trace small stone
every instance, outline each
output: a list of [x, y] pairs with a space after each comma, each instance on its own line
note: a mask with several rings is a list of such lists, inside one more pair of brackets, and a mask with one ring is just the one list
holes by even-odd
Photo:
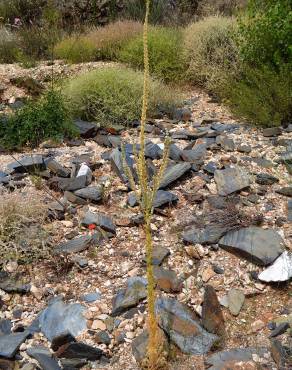
[[251, 325], [252, 332], [254, 333], [259, 331], [265, 327], [265, 323], [261, 320], [256, 320], [258, 321], [253, 322]]
[[106, 330], [106, 325], [100, 320], [94, 320], [91, 326], [91, 329], [94, 330]]
[[237, 316], [239, 313], [244, 303], [245, 299], [243, 292], [237, 289], [230, 289], [228, 293], [228, 307], [231, 313], [235, 316]]
[[284, 333], [290, 328], [290, 324], [288, 322], [284, 322], [282, 323], [281, 323], [271, 332], [270, 337], [276, 337]]
[[111, 339], [109, 335], [105, 330], [103, 330], [99, 331], [94, 337], [94, 341], [95, 339], [96, 343], [102, 343], [108, 345], [111, 343]]
[[269, 127], [271, 128], [267, 128], [263, 129], [263, 136], [267, 137], [278, 136], [282, 134], [282, 131], [280, 127]]
[[251, 150], [251, 146], [244, 144], [242, 144], [238, 146], [237, 149], [239, 152], [246, 153], [250, 153], [252, 149]]
[[210, 266], [208, 267], [204, 270], [202, 274], [202, 279], [204, 283], [205, 281], [205, 283], [209, 281], [212, 277], [216, 275], [216, 274], [213, 269]]
[[169, 293], [172, 292], [180, 292], [182, 289], [182, 282], [178, 279], [176, 274], [174, 271], [170, 270], [164, 269], [158, 266], [154, 266], [154, 272], [155, 280], [159, 289]]
[[271, 175], [267, 173], [260, 173], [262, 174], [258, 174], [256, 178], [256, 183], [257, 183], [261, 185], [271, 185], [275, 183], [279, 182], [279, 179], [274, 176]]
[[224, 319], [218, 299], [215, 290], [212, 286], [208, 285], [205, 288], [203, 305], [202, 308], [202, 323], [204, 328], [209, 332], [214, 334], [223, 335], [225, 331]]

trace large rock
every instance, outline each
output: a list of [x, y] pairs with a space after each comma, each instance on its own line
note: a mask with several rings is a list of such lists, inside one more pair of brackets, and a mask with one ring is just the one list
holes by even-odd
[[57, 160], [52, 159], [47, 162], [47, 167], [50, 171], [58, 176], [62, 177], [66, 177], [65, 178], [70, 176], [71, 170], [67, 168], [66, 168], [56, 161]]
[[74, 343], [69, 343], [64, 345], [58, 349], [56, 353], [57, 357], [61, 358], [76, 359], [85, 359], [89, 361], [94, 361], [99, 360], [104, 353], [101, 349], [94, 347], [91, 346], [87, 344], [78, 342], [72, 342]]
[[26, 331], [21, 333], [17, 333], [7, 334], [0, 336], [0, 357], [9, 358], [13, 358], [16, 354], [21, 344], [25, 342], [26, 338], [29, 336], [29, 332]]
[[208, 332], [222, 336], [225, 332], [225, 328], [224, 319], [220, 304], [218, 300], [217, 295], [215, 290], [212, 286], [208, 285], [205, 288], [203, 305], [202, 306], [202, 325]]
[[94, 224], [100, 227], [104, 230], [114, 234], [116, 233], [116, 227], [111, 218], [111, 217], [101, 213], [95, 213], [88, 211], [81, 222], [82, 225], [87, 226]]
[[93, 235], [87, 235], [81, 236], [76, 238], [60, 244], [56, 247], [55, 252], [57, 254], [66, 254], [77, 253], [87, 249], [91, 245], [93, 244], [100, 239], [101, 235], [97, 233], [92, 236]]
[[66, 304], [60, 299], [58, 299], [49, 304], [47, 308], [43, 310], [39, 316], [38, 320], [40, 331], [45, 335], [48, 340], [52, 342], [55, 338], [65, 333], [70, 333], [73, 337], [77, 336], [83, 332], [87, 329], [87, 323], [85, 318], [83, 315], [86, 310], [85, 307], [77, 303], [70, 304]]
[[243, 228], [238, 230], [230, 231], [220, 239], [219, 246], [229, 251], [238, 254], [256, 264], [265, 266], [270, 264], [284, 251], [282, 238], [276, 231], [252, 226], [251, 227]]
[[100, 201], [102, 199], [104, 191], [103, 190], [103, 186], [101, 185], [97, 186], [92, 186], [81, 189], [78, 190], [73, 193], [76, 195], [84, 199], [89, 200], [95, 203]]
[[222, 223], [216, 223], [212, 222], [202, 227], [198, 226], [190, 226], [186, 227], [182, 234], [183, 240], [186, 244], [213, 244], [217, 243], [222, 236], [229, 230], [229, 226]]
[[136, 306], [141, 300], [146, 298], [147, 294], [147, 280], [142, 277], [132, 277], [128, 279], [126, 288], [119, 291], [115, 297], [114, 297], [113, 301], [112, 316], [116, 316], [127, 310], [129, 308]]
[[[158, 190], [155, 197], [153, 204], [153, 208], [159, 208], [165, 206], [169, 206], [177, 202], [178, 200], [178, 196], [168, 191], [160, 190]], [[129, 194], [128, 198], [128, 202], [131, 207], [138, 205], [138, 202], [136, 198], [135, 192], [133, 192]]]
[[158, 159], [162, 158], [163, 154], [163, 150], [160, 147], [160, 146], [154, 143], [150, 142], [146, 142], [145, 148], [145, 152], [144, 153], [146, 158], [157, 159]]
[[159, 189], [161, 189], [165, 188], [177, 180], [181, 177], [192, 168], [190, 163], [179, 163], [174, 165], [167, 168], [160, 183]]
[[225, 170], [216, 170], [214, 174], [214, 178], [216, 183], [219, 195], [225, 196], [245, 188], [250, 185], [250, 180], [248, 174], [240, 167], [236, 166], [236, 167], [224, 169]]
[[180, 161], [181, 159], [181, 152], [182, 152], [180, 148], [176, 145], [175, 144], [171, 144], [169, 147], [169, 158], [175, 161]]
[[163, 290], [164, 292], [171, 293], [180, 292], [182, 289], [182, 281], [179, 279], [174, 271], [162, 268], [158, 266], [154, 266], [154, 274], [155, 280], [159, 289]]
[[237, 316], [240, 312], [245, 300], [245, 296], [241, 290], [235, 289], [230, 289], [227, 296], [228, 302], [228, 307], [231, 313], [235, 316]]
[[23, 157], [17, 161], [11, 163], [7, 165], [7, 167], [11, 172], [22, 173], [33, 173], [41, 171], [46, 169], [46, 166], [42, 155], [29, 155], [24, 157]]
[[74, 124], [79, 133], [82, 138], [93, 138], [96, 134], [98, 130], [98, 127], [96, 123], [84, 121], [82, 120], [76, 120], [75, 119]]
[[209, 333], [198, 324], [194, 317], [194, 315], [187, 306], [174, 299], [168, 298], [159, 298], [156, 302], [156, 313], [158, 316], [159, 324], [163, 330], [167, 333], [171, 341], [175, 343], [179, 347], [181, 351], [187, 354], [198, 355], [202, 355], [207, 353], [218, 339], [218, 336]]
[[48, 349], [43, 347], [32, 347], [27, 350], [27, 354], [38, 362], [43, 370], [61, 370], [61, 368], [56, 360]]
[[281, 282], [289, 280], [292, 276], [292, 255], [288, 251], [284, 251], [281, 256], [280, 256], [276, 259], [272, 265], [259, 274], [258, 278], [262, 281], [269, 282]]
[[269, 353], [267, 349], [263, 347], [249, 347], [247, 348], [235, 348], [218, 352], [211, 355], [206, 359], [206, 365], [208, 365], [208, 370], [221, 370], [234, 369], [251, 370], [255, 370], [258, 368], [256, 363], [253, 360], [254, 356], [259, 357], [265, 358]]
[[[170, 255], [170, 253], [169, 249], [161, 246], [155, 246], [153, 249], [152, 260], [152, 264], [157, 266], [162, 264], [163, 260], [168, 256]], [[143, 262], [146, 263], [146, 256], [143, 258]]]
[[189, 150], [183, 150], [181, 153], [181, 157], [185, 162], [189, 162], [194, 163], [204, 158], [204, 157], [206, 153], [206, 144], [197, 144], [193, 149]]

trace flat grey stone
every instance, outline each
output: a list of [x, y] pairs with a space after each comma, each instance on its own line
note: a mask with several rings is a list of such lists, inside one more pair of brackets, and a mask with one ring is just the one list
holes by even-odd
[[284, 250], [283, 245], [283, 241], [280, 235], [276, 232], [274, 230], [251, 226], [247, 228], [242, 228], [238, 230], [230, 231], [220, 239], [219, 246], [230, 252], [238, 253], [243, 257], [254, 263], [265, 266], [271, 264]]
[[235, 289], [230, 289], [227, 296], [228, 298], [228, 307], [231, 313], [235, 316], [237, 316], [240, 312], [245, 300], [245, 296], [241, 290]]
[[48, 340], [52, 342], [55, 338], [65, 333], [70, 333], [73, 337], [77, 336], [83, 332], [87, 329], [87, 321], [83, 315], [86, 310], [86, 308], [80, 304], [76, 303], [70, 304], [65, 304], [61, 299], [54, 301], [43, 310], [39, 316], [39, 325], [41, 332], [45, 335]]
[[40, 364], [42, 369], [45, 370], [61, 370], [61, 368], [56, 360], [52, 355], [49, 350], [43, 347], [30, 347], [32, 348], [28, 348], [27, 353], [30, 357], [34, 358]]
[[19, 173], [24, 173], [28, 172], [29, 173], [33, 173], [41, 171], [46, 169], [46, 166], [44, 162], [43, 156], [41, 155], [35, 154], [37, 155], [30, 155], [23, 157], [17, 161], [7, 164], [7, 168], [11, 171]]
[[183, 353], [194, 355], [204, 355], [210, 350], [219, 337], [216, 335], [209, 333], [203, 328], [198, 323], [194, 318], [195, 316], [189, 309], [187, 306], [171, 298], [158, 298], [156, 302], [156, 313], [158, 317], [159, 326], [169, 335], [171, 341], [176, 344]]
[[104, 230], [114, 234], [116, 233], [116, 227], [111, 218], [111, 217], [101, 213], [95, 213], [88, 211], [81, 222], [82, 225], [87, 226], [94, 224], [101, 227]]
[[104, 191], [103, 190], [103, 186], [101, 185], [97, 186], [92, 186], [81, 189], [78, 190], [74, 192], [75, 196], [76, 194], [77, 196], [93, 202], [98, 202], [102, 199]]
[[[154, 265], [161, 265], [163, 261], [166, 257], [170, 255], [170, 252], [168, 248], [158, 246], [153, 248], [152, 263]], [[146, 256], [143, 258], [143, 262], [146, 263]]]
[[14, 357], [16, 354], [21, 344], [25, 342], [26, 338], [29, 336], [29, 332], [26, 331], [21, 333], [17, 333], [7, 334], [0, 336], [0, 356], [4, 357], [9, 359]]
[[77, 253], [87, 249], [88, 247], [94, 243], [98, 239], [99, 235], [97, 235], [98, 237], [94, 237], [90, 235], [84, 235], [86, 236], [81, 236], [63, 243], [59, 244], [56, 248], [54, 252], [57, 254], [66, 254]]
[[162, 179], [160, 183], [159, 189], [161, 189], [165, 188], [177, 180], [181, 177], [192, 168], [190, 163], [179, 163], [174, 165], [167, 168]]
[[62, 177], [66, 177], [65, 178], [70, 176], [71, 170], [67, 168], [66, 168], [59, 163], [55, 160], [52, 159], [47, 162], [47, 168], [52, 172], [58, 176]]
[[248, 174], [240, 167], [236, 166], [236, 167], [224, 169], [225, 170], [216, 170], [214, 174], [214, 178], [216, 183], [219, 195], [225, 196], [250, 186], [250, 179]]
[[147, 280], [142, 277], [132, 277], [128, 279], [126, 289], [119, 291], [113, 300], [112, 316], [116, 316], [125, 311], [129, 308], [136, 306], [142, 299], [146, 298], [147, 294]]

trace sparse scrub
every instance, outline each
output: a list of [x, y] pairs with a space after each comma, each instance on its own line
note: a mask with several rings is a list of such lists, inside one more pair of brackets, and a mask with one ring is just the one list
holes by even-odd
[[55, 45], [54, 52], [56, 57], [64, 60], [70, 63], [81, 63], [93, 61], [97, 58], [97, 53], [96, 48], [93, 42], [85, 36], [76, 35], [65, 38]]
[[6, 123], [0, 127], [0, 144], [9, 149], [13, 149], [20, 148], [27, 145], [33, 147], [37, 146], [39, 144], [44, 140], [52, 138], [55, 139], [65, 136], [74, 136], [76, 133], [67, 110], [64, 105], [61, 94], [54, 90], [50, 90], [37, 101], [32, 101], [12, 115], [8, 116]]
[[[167, 82], [181, 82], [184, 78], [184, 66], [181, 49], [182, 41], [182, 31], [178, 28], [171, 28], [159, 26], [149, 28], [149, 57], [150, 73]], [[143, 41], [142, 36], [138, 36], [129, 42], [121, 51], [119, 55], [119, 60], [130, 65], [131, 66], [139, 69], [143, 69]]]
[[219, 16], [213, 16], [204, 19], [192, 24], [185, 29], [184, 50], [185, 61], [188, 65], [187, 76], [190, 81], [205, 87], [210, 91], [216, 91], [224, 82], [228, 73], [234, 70], [237, 60], [237, 48], [232, 37], [235, 26], [235, 21], [231, 18]]
[[10, 261], [16, 261], [20, 263], [29, 263], [36, 260], [49, 257], [51, 250], [48, 240], [48, 234], [44, 227], [46, 208], [43, 202], [34, 193], [33, 197], [24, 193], [16, 192], [11, 193], [5, 193], [1, 195], [0, 214], [0, 264]]
[[[121, 67], [119, 68], [112, 67], [100, 69], [83, 74], [68, 81], [64, 88], [64, 96], [68, 106], [73, 116], [89, 120], [95, 120], [102, 125], [113, 124], [126, 124], [138, 118], [140, 114], [140, 108], [142, 99], [143, 85], [143, 73], [134, 71], [130, 69]], [[178, 91], [169, 88], [161, 82], [154, 79], [150, 79], [150, 92], [148, 110], [149, 117], [153, 117], [161, 109], [170, 109], [176, 106], [180, 100]]]
[[14, 34], [4, 27], [0, 27], [0, 63], [14, 63], [18, 58], [19, 53], [18, 40], [15, 34]]
[[203, 0], [199, 2], [198, 7], [198, 12], [199, 16], [222, 15], [230, 16], [236, 13], [242, 9], [247, 5], [248, 0]]
[[99, 27], [91, 30], [86, 36], [86, 39], [93, 44], [96, 49], [96, 55], [98, 59], [115, 60], [121, 48], [133, 38], [139, 34], [142, 34], [142, 23], [135, 21], [125, 20], [123, 21], [118, 21], [109, 24], [103, 27]]
[[257, 125], [266, 126], [274, 126], [291, 123], [292, 115], [292, 92], [291, 87], [292, 85], [291, 70], [288, 66], [282, 66], [281, 70], [277, 72], [268, 67], [256, 68], [252, 68], [247, 66], [243, 66], [238, 74], [230, 78], [224, 89], [222, 95], [235, 113], [240, 117], [244, 117], [250, 122]]

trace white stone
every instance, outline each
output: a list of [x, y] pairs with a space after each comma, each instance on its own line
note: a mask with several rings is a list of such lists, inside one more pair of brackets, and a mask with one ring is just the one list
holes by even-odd
[[292, 254], [287, 251], [284, 251], [281, 256], [276, 259], [274, 263], [262, 272], [258, 277], [261, 281], [270, 282], [278, 282], [285, 281], [289, 280], [292, 276]]

